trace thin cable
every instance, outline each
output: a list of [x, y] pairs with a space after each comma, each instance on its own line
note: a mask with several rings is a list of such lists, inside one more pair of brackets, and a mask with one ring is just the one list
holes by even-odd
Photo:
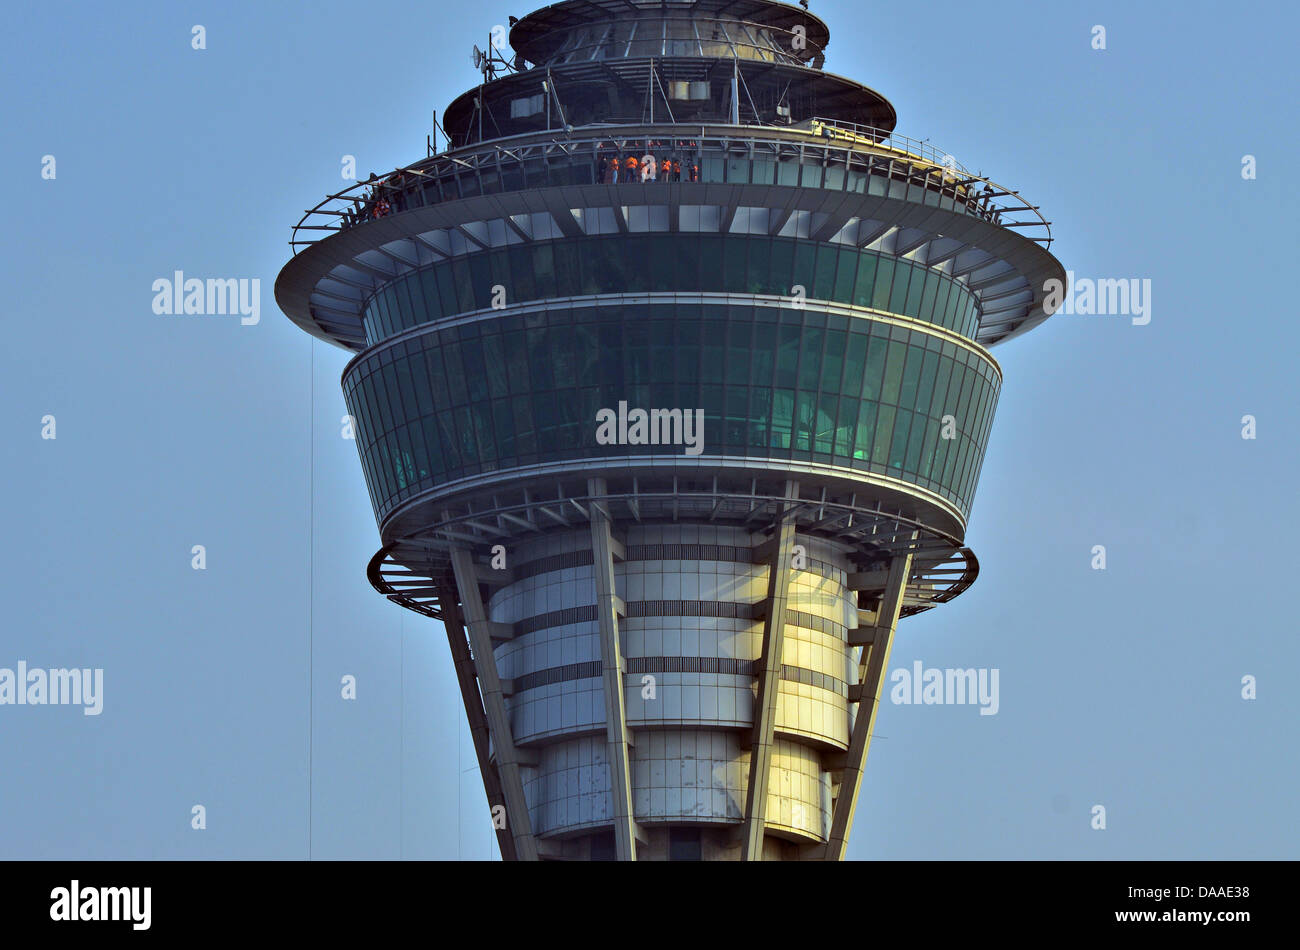
[[399, 715], [399, 860], [404, 860], [404, 764], [405, 760], [404, 725], [405, 701], [404, 697], [405, 679], [404, 673], [405, 617], [404, 609], [399, 617], [400, 652], [399, 667], [399, 675], [401, 679], [399, 690], [399, 700], [400, 704]]
[[458, 741], [458, 765], [457, 788], [458, 815], [457, 828], [457, 856], [459, 861], [463, 858], [461, 842], [462, 838], [463, 816], [461, 798], [461, 788], [464, 772], [461, 767], [463, 763], [462, 749], [463, 745], [463, 729], [457, 729]]
[[309, 620], [308, 630], [309, 648], [309, 722], [308, 767], [309, 827], [308, 844], [308, 861], [312, 860], [313, 816], [314, 797], [313, 792], [314, 703], [314, 525], [314, 435], [315, 403], [314, 384], [315, 362], [315, 337], [310, 339], [310, 378], [309, 469], [309, 550], [308, 606]]

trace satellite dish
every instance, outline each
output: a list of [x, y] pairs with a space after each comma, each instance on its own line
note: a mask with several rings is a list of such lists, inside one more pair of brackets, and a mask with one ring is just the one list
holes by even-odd
[[483, 52], [474, 44], [472, 58], [474, 69], [481, 69], [484, 56]]

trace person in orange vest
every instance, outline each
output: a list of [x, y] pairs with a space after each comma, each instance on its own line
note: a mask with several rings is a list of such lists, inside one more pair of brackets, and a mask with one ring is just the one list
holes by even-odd
[[609, 184], [617, 183], [619, 170], [619, 159], [615, 156], [609, 159], [606, 166], [604, 178], [604, 183]]
[[639, 163], [638, 159], [633, 155], [628, 155], [624, 162], [625, 179], [630, 182], [636, 182]]

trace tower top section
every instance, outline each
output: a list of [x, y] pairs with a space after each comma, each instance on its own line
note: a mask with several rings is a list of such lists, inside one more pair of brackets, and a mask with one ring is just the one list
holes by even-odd
[[830, 28], [804, 8], [770, 0], [564, 0], [511, 22], [509, 41], [515, 52], [512, 62], [501, 56], [499, 74], [492, 58], [476, 53], [475, 62], [484, 72], [484, 83], [453, 101], [444, 112], [444, 127], [453, 148], [535, 131], [599, 125], [719, 123], [750, 126], [790, 126], [818, 117], [873, 130], [867, 135], [881, 139], [893, 129], [897, 115], [885, 97], [858, 82], [822, 71]]
[[535, 11], [513, 25], [510, 35], [511, 46], [528, 61], [543, 66], [575, 62], [653, 56], [723, 57], [796, 64], [820, 58], [829, 40], [829, 27], [805, 9], [772, 0], [566, 0]]

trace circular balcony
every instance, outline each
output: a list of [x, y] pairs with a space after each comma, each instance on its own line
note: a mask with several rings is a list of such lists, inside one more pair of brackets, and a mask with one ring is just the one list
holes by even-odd
[[[281, 307], [307, 331], [355, 351], [367, 345], [361, 310], [377, 289], [404, 274], [452, 256], [534, 239], [528, 221], [545, 218], [546, 230], [577, 238], [592, 234], [589, 222], [575, 220], [572, 209], [654, 207], [666, 209], [663, 230], [673, 230], [687, 208], [719, 208], [718, 230], [733, 230], [740, 209], [762, 207], [768, 234], [795, 233], [802, 215], [809, 215], [805, 236], [815, 240], [850, 240], [859, 248], [878, 248], [963, 280], [979, 298], [979, 342], [989, 345], [1043, 321], [1044, 280], [1064, 273], [1050, 253], [1051, 224], [1018, 194], [984, 178], [928, 144], [880, 131], [813, 121], [804, 129], [723, 126], [675, 127], [607, 127], [520, 136], [434, 156], [378, 179], [358, 183], [325, 199], [298, 221], [290, 241], [296, 255], [277, 280], [276, 295]], [[610, 160], [648, 154], [666, 157], [679, 169], [662, 180], [605, 183]]]

